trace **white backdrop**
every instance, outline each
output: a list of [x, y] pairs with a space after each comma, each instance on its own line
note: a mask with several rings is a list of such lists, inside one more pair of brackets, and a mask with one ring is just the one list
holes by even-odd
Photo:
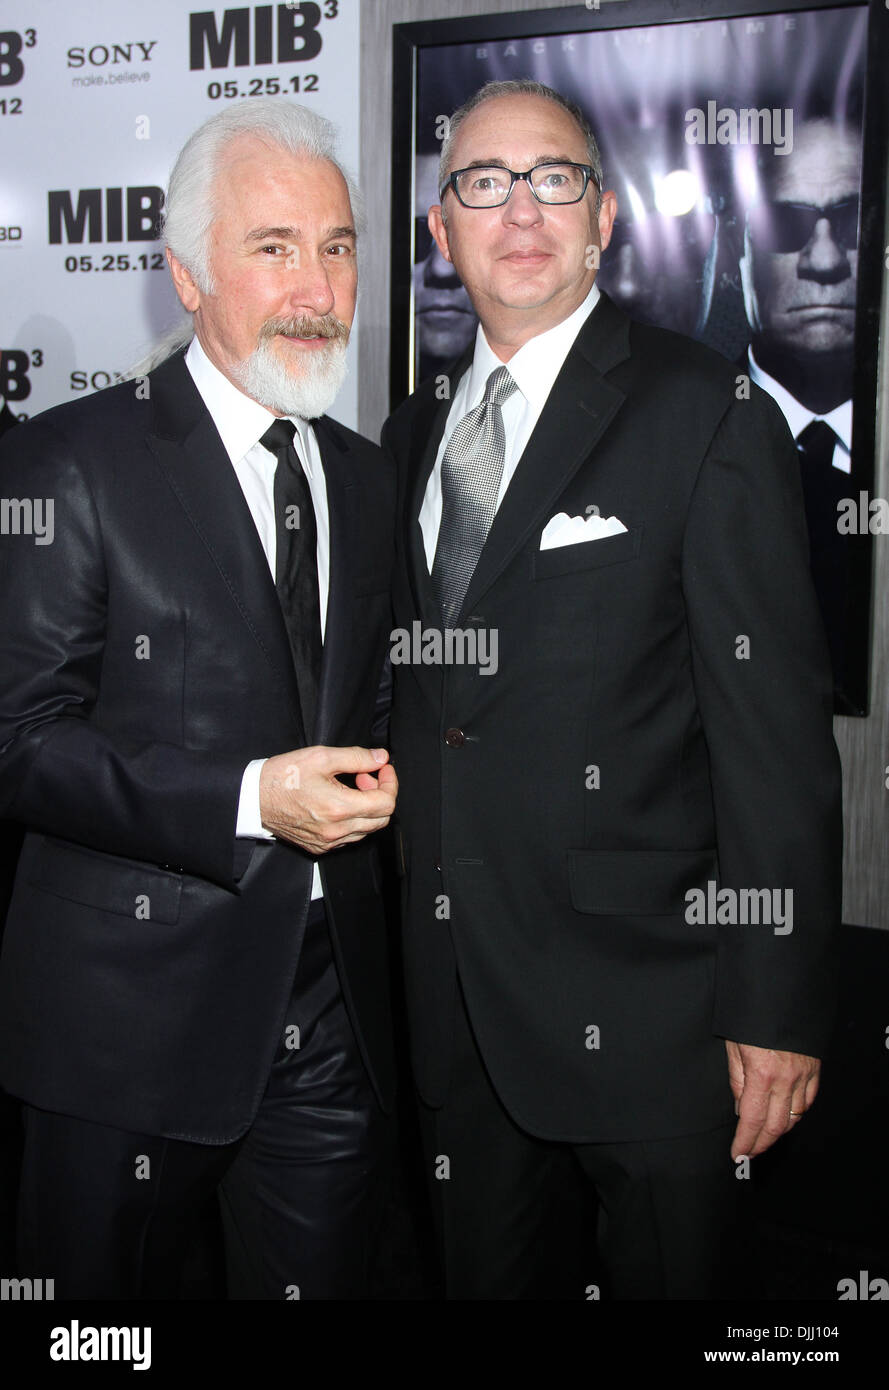
[[[176, 153], [195, 126], [231, 102], [275, 94], [305, 103], [333, 120], [340, 131], [340, 154], [347, 167], [357, 172], [359, 153], [359, 0], [208, 9], [177, 0], [1, 0], [0, 23], [0, 392], [18, 416], [26, 416], [108, 384], [140, 359], [181, 314], [156, 235], [156, 212]], [[357, 424], [357, 334], [353, 332], [349, 377], [331, 413], [353, 427]]]

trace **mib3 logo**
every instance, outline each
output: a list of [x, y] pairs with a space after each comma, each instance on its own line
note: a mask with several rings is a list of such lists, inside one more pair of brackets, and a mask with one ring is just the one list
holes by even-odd
[[30, 353], [24, 350], [0, 348], [0, 397], [4, 397], [7, 403], [22, 402], [30, 396], [32, 386], [29, 376], [29, 370], [43, 366], [44, 355], [42, 349], [33, 349]]
[[24, 61], [21, 56], [23, 50], [35, 47], [37, 40], [36, 30], [27, 28], [22, 35], [15, 31], [0, 32], [0, 87], [15, 85], [21, 81], [25, 73]]
[[157, 186], [133, 186], [128, 188], [114, 187], [105, 189], [95, 188], [78, 190], [76, 194], [69, 190], [48, 191], [48, 214], [49, 244], [58, 245], [66, 241], [71, 244], [132, 241], [156, 241], [160, 234], [160, 216], [164, 200], [164, 190]]
[[322, 18], [334, 19], [339, 11], [335, 0], [326, 0], [323, 12], [319, 3], [264, 5], [253, 7], [251, 32], [251, 8], [225, 9], [219, 26], [214, 11], [195, 12], [189, 16], [190, 49], [189, 64], [191, 71], [203, 70], [207, 64], [213, 69], [228, 68], [232, 63], [236, 67], [267, 64], [311, 61], [321, 52], [323, 41], [319, 28]]

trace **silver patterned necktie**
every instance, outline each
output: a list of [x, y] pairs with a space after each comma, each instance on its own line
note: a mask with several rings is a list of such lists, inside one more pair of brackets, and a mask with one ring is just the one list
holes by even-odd
[[501, 406], [518, 388], [506, 366], [494, 370], [487, 379], [483, 401], [459, 421], [450, 438], [441, 464], [442, 515], [431, 575], [439, 600], [445, 627], [451, 626], [458, 615], [493, 520], [505, 459], [505, 436]]

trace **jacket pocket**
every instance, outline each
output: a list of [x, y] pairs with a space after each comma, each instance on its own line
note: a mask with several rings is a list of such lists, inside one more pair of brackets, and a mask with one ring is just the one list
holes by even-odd
[[605, 566], [622, 563], [636, 558], [640, 552], [644, 527], [640, 526], [625, 532], [592, 540], [535, 552], [533, 572], [535, 580], [589, 570]]
[[144, 864], [46, 837], [36, 853], [28, 877], [29, 885], [62, 899], [132, 919], [140, 918], [169, 925], [179, 922], [182, 876]]
[[573, 851], [568, 854], [570, 891], [573, 908], [582, 913], [615, 916], [675, 915], [684, 913], [688, 889], [705, 887], [708, 880], [718, 880], [718, 864], [715, 848], [686, 851]]

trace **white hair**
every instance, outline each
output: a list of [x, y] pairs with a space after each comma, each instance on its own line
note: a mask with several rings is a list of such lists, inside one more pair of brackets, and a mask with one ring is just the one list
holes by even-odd
[[354, 179], [336, 158], [337, 134], [332, 122], [309, 108], [280, 98], [246, 99], [212, 116], [191, 135], [178, 156], [170, 176], [165, 205], [163, 232], [166, 246], [186, 268], [203, 294], [214, 292], [209, 260], [210, 232], [215, 216], [215, 194], [222, 161], [227, 147], [241, 136], [253, 136], [293, 154], [305, 155], [329, 161], [341, 173], [347, 185], [357, 232], [364, 226], [364, 204]]
[[141, 358], [121, 375], [121, 380], [131, 380], [144, 377], [177, 351], [189, 344], [195, 333], [190, 313], [187, 318], [179, 320], [151, 345]]

